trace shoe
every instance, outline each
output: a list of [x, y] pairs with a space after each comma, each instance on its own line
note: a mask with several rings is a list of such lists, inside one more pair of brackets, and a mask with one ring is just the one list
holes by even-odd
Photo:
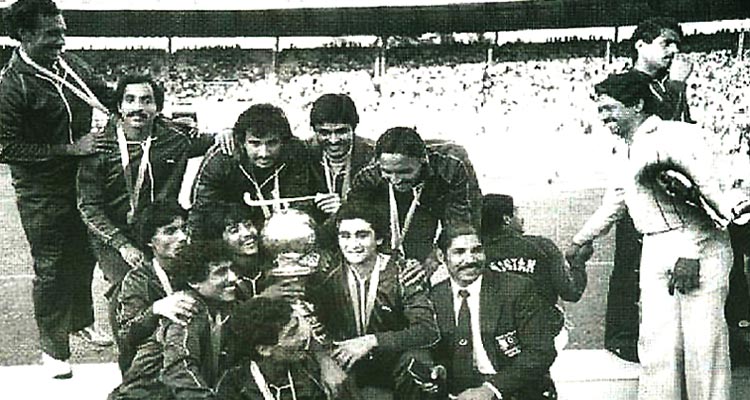
[[108, 335], [98, 331], [92, 326], [87, 327], [73, 333], [72, 335], [81, 339], [96, 346], [101, 347], [107, 347], [113, 345], [113, 339]]
[[45, 376], [50, 377], [54, 379], [68, 379], [72, 378], [72, 370], [70, 365], [67, 360], [60, 360], [56, 359], [49, 355], [43, 352], [42, 355], [42, 366]]
[[639, 359], [638, 354], [637, 347], [631, 346], [608, 346], [605, 348], [619, 358], [629, 362], [635, 363], [639, 363]]

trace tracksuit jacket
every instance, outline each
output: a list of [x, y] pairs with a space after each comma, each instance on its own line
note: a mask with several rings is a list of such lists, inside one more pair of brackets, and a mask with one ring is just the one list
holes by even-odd
[[[85, 223], [95, 238], [106, 245], [116, 249], [129, 243], [140, 249], [147, 238], [139, 238], [132, 225], [128, 225], [126, 217], [130, 207], [130, 199], [121, 162], [121, 156], [119, 150], [108, 153], [97, 154], [82, 161], [78, 175], [78, 207]], [[190, 130], [159, 115], [154, 122], [153, 141], [150, 152], [150, 160], [153, 172], [153, 182], [147, 177], [144, 181], [139, 198], [139, 203], [135, 212], [136, 218], [142, 210], [150, 204], [150, 191], [154, 192], [154, 203], [177, 203], [181, 186], [189, 158], [203, 155], [213, 143], [213, 138], [209, 135], [200, 135], [194, 130]], [[128, 144], [130, 162], [128, 170], [132, 178], [132, 183], [136, 181], [142, 155], [142, 147], [137, 144]], [[116, 143], [117, 118], [113, 117], [105, 129], [105, 134]]]

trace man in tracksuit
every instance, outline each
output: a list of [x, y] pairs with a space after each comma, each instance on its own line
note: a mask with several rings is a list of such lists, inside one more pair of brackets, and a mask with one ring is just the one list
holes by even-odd
[[375, 161], [362, 169], [354, 178], [348, 200], [371, 200], [376, 207], [381, 207], [389, 217], [391, 249], [407, 257], [423, 261], [435, 250], [433, 244], [439, 222], [443, 226], [462, 223], [479, 225], [480, 206], [472, 203], [469, 191], [469, 176], [465, 164], [456, 157], [429, 150], [419, 134], [413, 128], [398, 127], [387, 130], [377, 141], [375, 149]]
[[69, 335], [93, 324], [91, 282], [95, 259], [89, 245], [86, 230], [76, 209], [76, 174], [81, 157], [109, 149], [106, 139], [91, 131], [92, 107], [107, 111], [93, 91], [104, 92], [107, 86], [94, 80], [86, 65], [74, 57], [62, 53], [66, 24], [58, 8], [51, 0], [20, 0], [8, 8], [6, 21], [11, 37], [21, 42], [0, 75], [0, 162], [9, 164], [20, 217], [29, 244], [34, 265], [33, 297], [35, 318], [39, 330], [43, 363], [48, 375], [57, 378], [71, 377], [72, 373], [68, 360], [70, 356]]
[[321, 96], [313, 104], [310, 114], [310, 123], [315, 134], [309, 144], [312, 151], [314, 172], [322, 186], [321, 190], [329, 196], [321, 196], [318, 202], [319, 208], [328, 214], [332, 214], [336, 212], [347, 195], [354, 177], [361, 169], [371, 161], [374, 155], [374, 144], [369, 140], [355, 134], [355, 130], [359, 122], [359, 117], [354, 102], [348, 95], [328, 93]]
[[90, 157], [82, 161], [78, 173], [78, 207], [92, 237], [92, 244], [105, 278], [111, 286], [106, 295], [110, 301], [110, 319], [114, 328], [114, 312], [111, 308], [119, 284], [130, 269], [140, 267], [144, 262], [144, 247], [149, 238], [138, 239], [138, 229], [143, 211], [154, 204], [178, 208], [178, 196], [189, 158], [204, 154], [213, 143], [211, 135], [199, 135], [197, 131], [158, 115], [163, 106], [164, 98], [163, 89], [156, 85], [150, 77], [143, 75], [125, 75], [118, 83], [116, 93], [118, 101], [117, 114], [110, 119], [103, 134], [118, 145], [116, 151]]
[[208, 236], [215, 217], [215, 209], [229, 205], [239, 205], [251, 202], [249, 217], [255, 227], [261, 227], [272, 214], [290, 207], [300, 209], [309, 213], [319, 222], [325, 219], [327, 215], [317, 207], [313, 200], [319, 189], [319, 184], [312, 173], [311, 158], [303, 142], [292, 135], [291, 127], [283, 111], [278, 107], [268, 104], [254, 104], [239, 116], [232, 130], [233, 140], [239, 150], [230, 155], [224, 153], [218, 148], [211, 149], [204, 158], [197, 174], [193, 188], [189, 223], [192, 234], [202, 238]]

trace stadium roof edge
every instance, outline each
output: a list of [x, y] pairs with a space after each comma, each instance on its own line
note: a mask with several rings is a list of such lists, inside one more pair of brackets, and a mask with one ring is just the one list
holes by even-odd
[[[546, 0], [502, 1], [440, 1], [436, 4], [423, 0], [410, 0], [415, 5], [392, 7], [354, 7], [350, 5], [334, 8], [308, 8], [215, 10], [63, 10], [68, 24], [68, 34], [72, 36], [165, 37], [250, 37], [289, 36], [342, 36], [365, 35], [390, 36], [396, 35], [417, 36], [426, 33], [481, 32], [633, 25], [649, 16], [669, 14], [682, 22], [708, 21], [750, 18], [750, 10], [742, 6], [742, 0], [663, 0], [659, 2], [647, 0]], [[365, 0], [370, 4], [378, 5], [390, 2], [385, 0]], [[261, 1], [256, 6], [269, 2]], [[313, 4], [324, 4], [319, 0]]]

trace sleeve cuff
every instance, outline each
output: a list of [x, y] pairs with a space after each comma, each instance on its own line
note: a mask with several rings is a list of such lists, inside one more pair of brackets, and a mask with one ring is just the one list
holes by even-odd
[[494, 394], [496, 398], [496, 399], [501, 400], [503, 399], [502, 393], [491, 383], [489, 382], [484, 382], [482, 386], [483, 386], [491, 390]]

